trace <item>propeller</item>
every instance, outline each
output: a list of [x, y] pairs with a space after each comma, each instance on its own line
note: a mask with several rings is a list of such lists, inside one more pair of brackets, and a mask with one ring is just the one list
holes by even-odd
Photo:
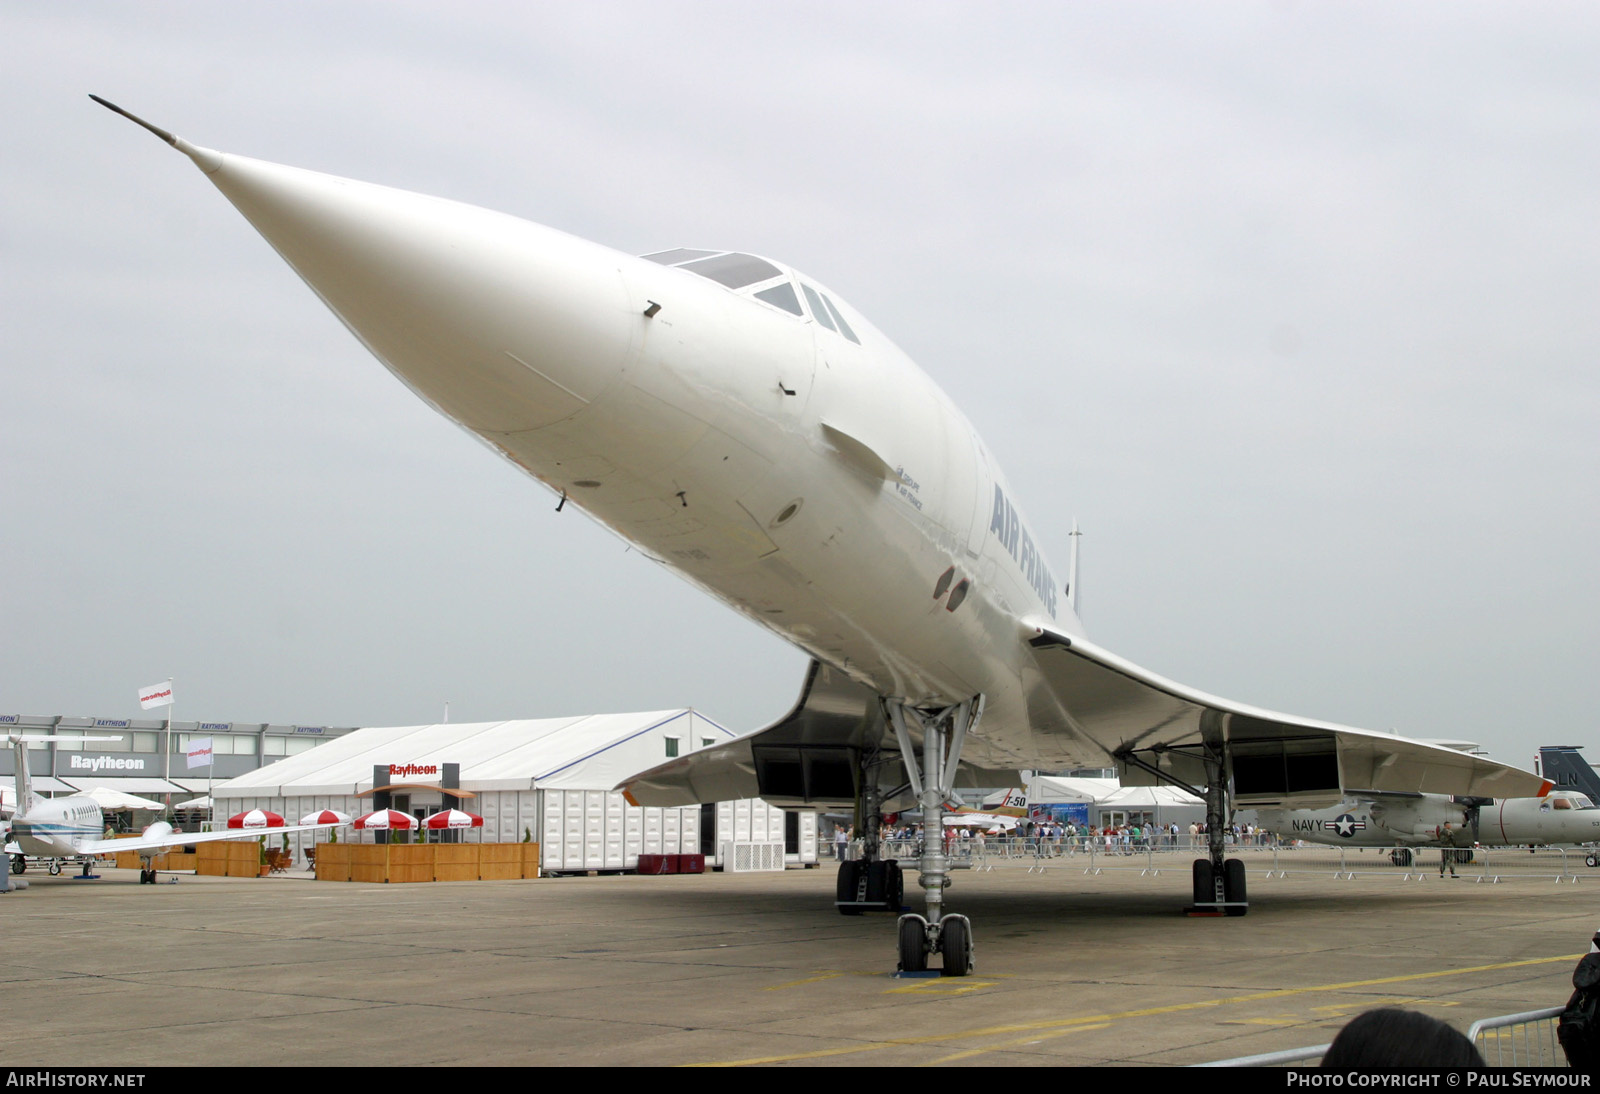
[[1457, 804], [1464, 806], [1464, 820], [1471, 829], [1473, 844], [1480, 843], [1480, 812], [1483, 805], [1493, 805], [1494, 798], [1474, 796], [1453, 796], [1452, 801]]

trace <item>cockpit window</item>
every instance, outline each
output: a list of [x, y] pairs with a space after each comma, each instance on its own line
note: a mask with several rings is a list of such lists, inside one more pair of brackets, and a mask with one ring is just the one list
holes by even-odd
[[645, 259], [669, 266], [718, 253], [713, 251], [676, 248], [641, 256]]
[[685, 263], [681, 268], [691, 271], [718, 282], [733, 290], [780, 276], [782, 271], [770, 263], [754, 256], [740, 253], [730, 253]]
[[804, 282], [799, 283], [807, 304], [803, 307], [786, 271], [766, 260], [750, 254], [682, 248], [674, 248], [640, 256], [647, 260], [693, 272], [735, 290], [749, 290], [779, 278], [784, 280], [748, 294], [759, 300], [803, 319], [808, 309], [819, 324], [859, 345], [861, 341], [832, 300]]
[[803, 312], [791, 282], [785, 281], [770, 288], [759, 291], [753, 294], [756, 298], [780, 308], [797, 316], [802, 316]]
[[831, 330], [837, 329], [817, 292], [808, 285], [802, 283], [802, 288], [813, 315], [820, 324]]
[[839, 331], [849, 340], [859, 345], [860, 341], [831, 300], [826, 294], [821, 294], [829, 313], [837, 325]]

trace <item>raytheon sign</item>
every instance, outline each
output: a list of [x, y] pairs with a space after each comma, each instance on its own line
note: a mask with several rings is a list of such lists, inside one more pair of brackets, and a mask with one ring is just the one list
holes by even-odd
[[110, 771], [121, 771], [144, 772], [146, 768], [146, 760], [141, 758], [102, 756], [91, 756], [75, 754], [70, 757], [69, 769], [73, 771], [85, 771], [93, 773], [100, 773]]
[[439, 766], [435, 764], [418, 765], [414, 764], [406, 764], [400, 765], [390, 764], [388, 770], [390, 776], [437, 776], [439, 772]]

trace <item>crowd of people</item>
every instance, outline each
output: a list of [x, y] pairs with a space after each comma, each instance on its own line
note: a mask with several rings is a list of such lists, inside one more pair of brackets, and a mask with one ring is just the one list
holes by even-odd
[[[1132, 854], [1150, 851], [1183, 850], [1204, 850], [1210, 837], [1205, 822], [1190, 822], [1186, 827], [1173, 822], [1159, 824], [1147, 821], [1116, 825], [1082, 825], [1045, 816], [1021, 821], [1008, 831], [995, 826], [947, 824], [944, 836], [946, 854], [964, 852], [981, 854], [995, 849], [1049, 858], [1089, 850], [1104, 854]], [[914, 853], [922, 847], [923, 833], [921, 825], [899, 824], [884, 827], [880, 837], [891, 847]], [[1274, 835], [1250, 823], [1229, 825], [1224, 840], [1230, 846], [1271, 847]], [[848, 826], [838, 825], [833, 836], [836, 858], [849, 857], [847, 849], [857, 835]]]

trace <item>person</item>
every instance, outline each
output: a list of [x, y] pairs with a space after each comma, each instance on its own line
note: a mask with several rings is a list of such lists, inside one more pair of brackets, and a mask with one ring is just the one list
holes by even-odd
[[1333, 1070], [1358, 1070], [1366, 1068], [1485, 1067], [1485, 1060], [1467, 1037], [1437, 1018], [1398, 1008], [1381, 1008], [1358, 1015], [1343, 1027], [1324, 1055], [1319, 1068]]
[[1450, 877], [1454, 878], [1459, 876], [1456, 869], [1457, 861], [1456, 851], [1452, 848], [1447, 847], [1442, 849], [1439, 872], [1442, 879], [1448, 866]]
[[836, 855], [836, 859], [841, 862], [845, 860], [845, 853], [849, 838], [846, 828], [842, 825], [838, 825], [835, 832], [834, 840]]

